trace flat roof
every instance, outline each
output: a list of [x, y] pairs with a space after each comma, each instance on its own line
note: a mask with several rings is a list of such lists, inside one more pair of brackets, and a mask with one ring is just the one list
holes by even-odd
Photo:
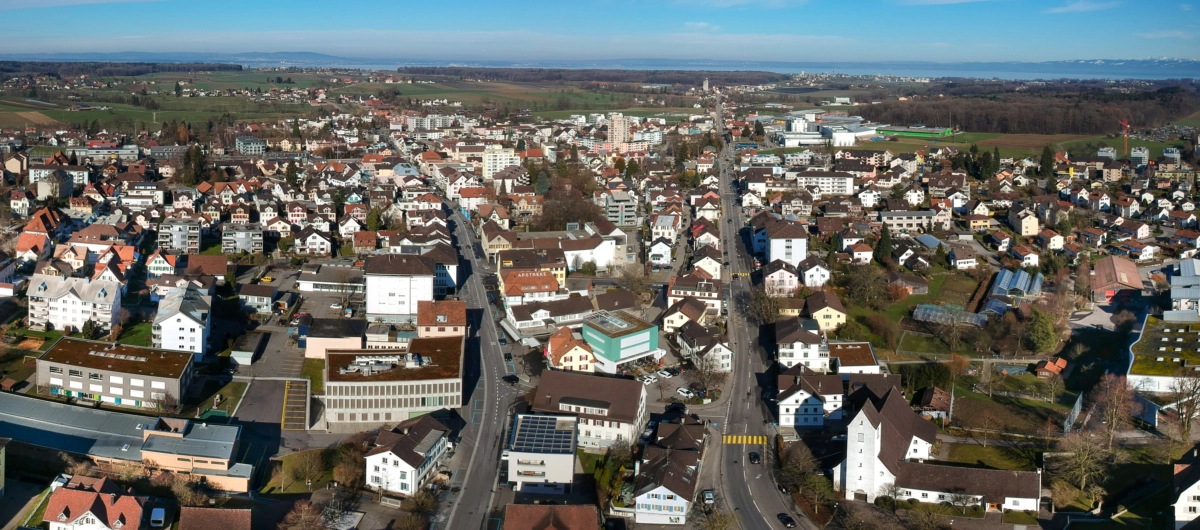
[[335, 338], [362, 337], [365, 335], [368, 325], [367, 320], [356, 320], [340, 318], [312, 318], [309, 326], [308, 337], [313, 338]]
[[1200, 365], [1200, 324], [1185, 322], [1169, 322], [1157, 317], [1149, 316], [1139, 337], [1130, 347], [1133, 357], [1130, 373], [1138, 375], [1161, 376], [1174, 376], [1180, 368], [1194, 369]]
[[551, 454], [575, 454], [576, 426], [576, 418], [569, 416], [519, 414], [514, 418], [512, 431], [510, 435], [509, 450], [516, 452]]
[[584, 319], [584, 324], [610, 337], [619, 337], [654, 327], [653, 325], [626, 313], [621, 311], [611, 312], [603, 310], [593, 313]]
[[134, 375], [143, 375], [149, 377], [180, 379], [193, 360], [193, 353], [173, 351], [104, 342], [62, 337], [52, 347], [39, 357], [40, 361], [91, 369], [112, 371]]
[[403, 355], [398, 352], [383, 350], [328, 350], [326, 358], [326, 382], [365, 382], [414, 381], [457, 378], [461, 376], [462, 359], [464, 353], [465, 337], [461, 336], [448, 337], [415, 338], [410, 341], [407, 353], [421, 355], [423, 362], [421, 368], [407, 368], [403, 366], [396, 366], [386, 371], [375, 371], [368, 375], [358, 372], [341, 373], [340, 370], [355, 364], [359, 357], [374, 357], [396, 355]]

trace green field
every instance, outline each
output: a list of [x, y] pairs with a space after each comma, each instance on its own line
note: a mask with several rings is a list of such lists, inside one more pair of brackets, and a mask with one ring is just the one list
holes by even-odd
[[1187, 117], [1179, 120], [1173, 123], [1176, 125], [1196, 127], [1200, 127], [1200, 112], [1197, 112]]
[[956, 443], [950, 445], [948, 461], [956, 463], [1002, 470], [1031, 471], [1037, 469], [1036, 452], [1021, 448], [992, 446], [986, 447], [976, 444], [966, 444]]

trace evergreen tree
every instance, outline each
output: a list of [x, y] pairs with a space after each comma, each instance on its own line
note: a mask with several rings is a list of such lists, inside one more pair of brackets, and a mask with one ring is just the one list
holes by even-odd
[[373, 232], [379, 230], [384, 227], [381, 210], [378, 208], [371, 209], [366, 218], [366, 229]]
[[756, 120], [755, 122], [754, 133], [756, 137], [765, 137], [765, 131], [763, 126], [761, 122]]
[[743, 139], [750, 139], [753, 133], [749, 125], [750, 124], [746, 124], [743, 129], [741, 135]]
[[294, 161], [289, 161], [285, 169], [285, 173], [286, 181], [293, 186], [298, 185], [298, 170]]
[[550, 175], [543, 170], [539, 172], [537, 180], [535, 184], [535, 193], [538, 195], [544, 196], [549, 190], [551, 186], [550, 180]]
[[182, 92], [182, 86], [180, 82], [177, 82], [174, 89], [175, 96], [177, 97], [181, 96]]
[[296, 138], [300, 138], [301, 136], [299, 124], [299, 119], [297, 118], [293, 120], [292, 136]]
[[526, 143], [524, 139], [519, 139], [517, 143], [516, 150], [520, 152], [522, 152], [526, 150]]
[[1049, 145], [1047, 145], [1043, 148], [1039, 163], [1039, 175], [1048, 178], [1053, 177], [1055, 170], [1055, 153]]
[[68, 157], [68, 161], [70, 165], [74, 166], [78, 165], [78, 159], [75, 151], [72, 151]]
[[625, 171], [626, 175], [630, 176], [640, 174], [640, 166], [636, 160], [630, 160], [626, 166]]
[[880, 238], [874, 250], [874, 258], [876, 261], [881, 263], [890, 258], [894, 249], [889, 229], [885, 223], [880, 232]]
[[578, 162], [579, 158], [579, 153], [577, 145], [573, 144], [570, 150], [570, 157], [573, 162]]

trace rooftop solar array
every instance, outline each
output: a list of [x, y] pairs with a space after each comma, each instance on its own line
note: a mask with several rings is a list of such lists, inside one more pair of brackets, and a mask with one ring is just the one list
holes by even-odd
[[543, 415], [517, 415], [514, 420], [509, 449], [514, 452], [521, 452], [551, 454], [573, 454], [575, 450], [576, 423], [573, 417]]

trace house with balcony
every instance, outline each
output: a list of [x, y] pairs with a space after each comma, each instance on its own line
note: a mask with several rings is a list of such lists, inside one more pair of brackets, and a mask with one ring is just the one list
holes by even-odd
[[261, 223], [223, 224], [221, 228], [222, 238], [222, 254], [231, 254], [243, 253], [251, 254], [262, 254], [264, 250], [264, 232]]
[[64, 277], [35, 273], [30, 279], [27, 294], [29, 327], [36, 330], [80, 331], [89, 320], [94, 322], [101, 333], [108, 332], [117, 322], [121, 306], [122, 286], [119, 282], [104, 280], [92, 280], [88, 278]]
[[152, 327], [152, 342], [155, 348], [189, 352], [199, 360], [203, 359], [207, 352], [209, 336], [211, 329], [211, 319], [212, 297], [197, 290], [185, 288], [171, 290], [159, 300], [159, 306]]

